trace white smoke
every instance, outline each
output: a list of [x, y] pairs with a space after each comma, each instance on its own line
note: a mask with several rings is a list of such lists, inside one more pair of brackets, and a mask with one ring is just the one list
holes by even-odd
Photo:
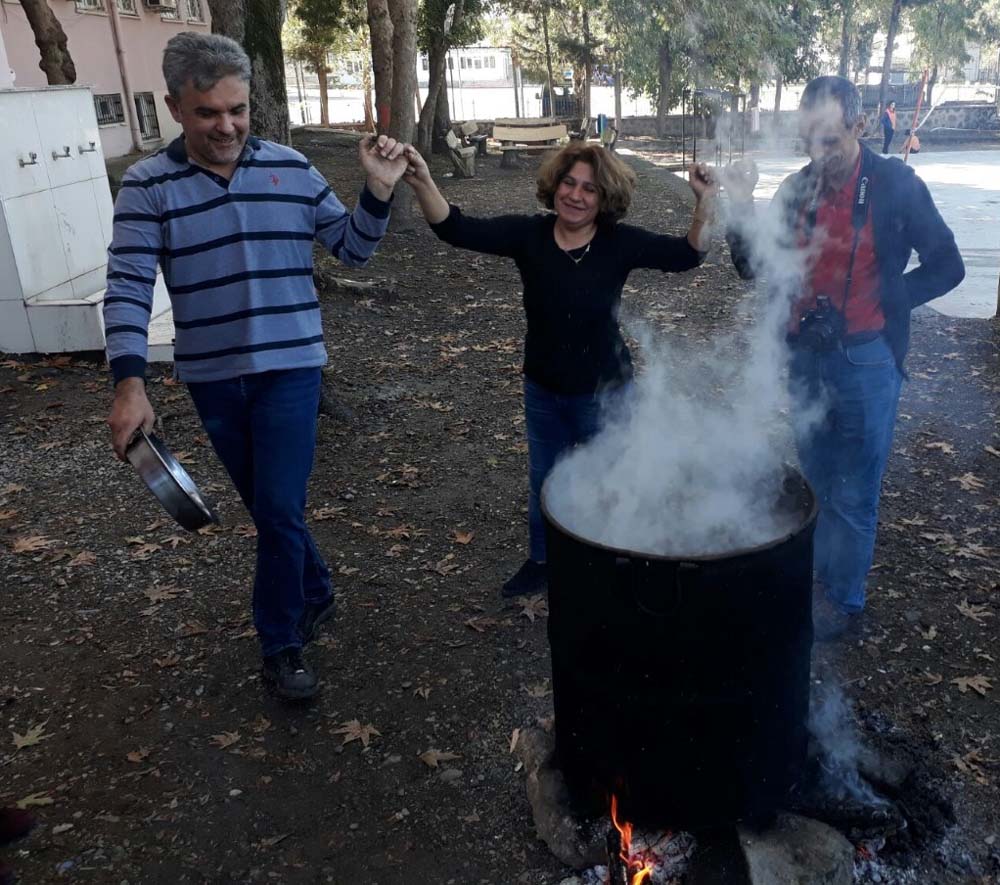
[[[678, 557], [721, 554], [775, 541], [797, 528], [802, 516], [776, 509], [786, 464], [795, 458], [789, 432], [785, 337], [791, 304], [802, 291], [808, 253], [794, 237], [790, 239], [778, 205], [765, 212], [748, 213], [734, 202], [720, 206], [720, 226], [727, 225], [749, 242], [756, 276], [771, 295], [757, 294], [748, 335], [726, 337], [700, 353], [678, 353], [662, 342], [655, 342], [647, 326], [628, 330], [641, 341], [647, 368], [637, 377], [629, 403], [607, 414], [604, 429], [589, 442], [565, 454], [547, 479], [544, 501], [549, 513], [562, 527], [589, 540], [637, 553]], [[826, 404], [817, 400], [800, 419], [818, 421], [825, 414]], [[728, 176], [738, 175], [739, 170], [717, 170], [724, 187]], [[776, 203], [789, 196], [779, 191]]]

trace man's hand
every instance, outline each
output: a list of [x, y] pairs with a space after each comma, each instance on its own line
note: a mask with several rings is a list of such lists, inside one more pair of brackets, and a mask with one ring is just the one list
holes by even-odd
[[114, 401], [107, 422], [111, 430], [113, 451], [120, 460], [125, 461], [125, 450], [134, 432], [140, 427], [148, 432], [152, 430], [155, 419], [155, 414], [147, 397], [143, 380], [137, 377], [129, 377], [116, 384]]
[[359, 155], [361, 163], [367, 175], [367, 184], [370, 191], [379, 199], [386, 201], [390, 198], [395, 185], [407, 170], [408, 163], [403, 154], [406, 145], [384, 135], [376, 136], [368, 135], [359, 143]]
[[721, 186], [731, 197], [734, 202], [748, 202], [752, 200], [753, 192], [759, 179], [759, 174], [755, 163], [749, 159], [733, 163], [719, 171], [718, 176]]

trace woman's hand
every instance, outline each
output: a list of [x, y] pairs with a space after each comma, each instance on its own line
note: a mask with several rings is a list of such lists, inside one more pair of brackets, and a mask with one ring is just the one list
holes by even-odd
[[694, 193], [698, 202], [713, 198], [718, 194], [719, 184], [712, 170], [705, 164], [691, 164], [688, 169], [689, 185]]
[[414, 187], [424, 186], [425, 187], [433, 185], [429, 168], [425, 160], [418, 150], [412, 145], [405, 145], [404, 156], [407, 162], [407, 168], [403, 176], [404, 181]]

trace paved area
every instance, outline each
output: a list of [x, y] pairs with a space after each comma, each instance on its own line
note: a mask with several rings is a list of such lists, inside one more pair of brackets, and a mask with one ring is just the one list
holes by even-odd
[[[1000, 152], [988, 150], [934, 152], [926, 149], [918, 155], [911, 155], [909, 161], [928, 186], [942, 215], [954, 232], [966, 264], [967, 277], [957, 289], [932, 303], [933, 307], [948, 316], [989, 318], [997, 312], [1000, 273]], [[756, 194], [759, 202], [766, 203], [786, 176], [804, 165], [806, 159], [800, 156], [765, 154], [754, 156], [760, 171], [760, 181]]]

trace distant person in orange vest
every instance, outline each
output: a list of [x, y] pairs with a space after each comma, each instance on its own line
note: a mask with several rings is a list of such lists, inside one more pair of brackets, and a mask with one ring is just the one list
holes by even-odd
[[884, 134], [884, 141], [882, 151], [883, 154], [887, 153], [893, 137], [896, 126], [896, 105], [895, 101], [890, 101], [887, 106], [881, 120]]
[[916, 133], [908, 129], [906, 132], [906, 138], [904, 141], [901, 151], [904, 155], [909, 151], [909, 153], [920, 153], [920, 142]]

